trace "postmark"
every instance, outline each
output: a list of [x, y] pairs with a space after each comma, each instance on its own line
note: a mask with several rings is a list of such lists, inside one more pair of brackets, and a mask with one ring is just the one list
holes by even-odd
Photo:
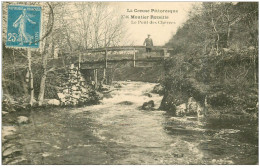
[[8, 8], [8, 18], [7, 33], [7, 37], [6, 46], [11, 47], [20, 47], [35, 48], [39, 48], [40, 44], [41, 19], [41, 7], [39, 6], [29, 6], [13, 5], [9, 5]]

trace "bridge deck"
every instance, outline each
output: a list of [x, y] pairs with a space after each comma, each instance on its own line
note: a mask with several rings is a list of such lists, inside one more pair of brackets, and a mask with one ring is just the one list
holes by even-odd
[[[120, 51], [135, 50], [139, 50], [147, 48], [144, 46], [117, 46], [115, 47], [108, 47], [102, 48], [88, 49], [85, 51], [90, 52], [98, 52], [113, 51]], [[153, 46], [152, 49], [154, 51], [161, 51], [165, 50], [165, 49], [169, 51], [173, 51], [173, 48], [169, 48], [161, 46]]]

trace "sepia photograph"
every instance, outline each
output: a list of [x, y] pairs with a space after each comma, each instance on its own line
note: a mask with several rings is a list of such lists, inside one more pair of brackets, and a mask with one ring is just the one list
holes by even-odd
[[108, 1], [1, 1], [1, 22], [2, 30], [1, 61], [2, 65], [1, 112], [1, 165], [259, 165], [259, 125], [258, 108], [259, 68], [258, 64], [259, 46], [259, 1], [243, 2], [212, 1], [194, 2], [155, 2], [128, 1], [124, 2]]

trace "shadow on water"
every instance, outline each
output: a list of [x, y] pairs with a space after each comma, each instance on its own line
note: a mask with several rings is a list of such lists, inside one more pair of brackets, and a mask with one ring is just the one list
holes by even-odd
[[182, 141], [193, 142], [198, 142], [198, 148], [204, 153], [203, 160], [208, 164], [258, 164], [258, 121], [254, 120], [236, 117], [230, 118], [225, 117], [217, 118], [206, 118], [201, 120], [195, 117], [175, 117], [170, 113], [164, 113], [167, 122], [163, 123], [163, 127], [166, 133], [172, 136], [176, 137], [176, 136], [180, 137]]

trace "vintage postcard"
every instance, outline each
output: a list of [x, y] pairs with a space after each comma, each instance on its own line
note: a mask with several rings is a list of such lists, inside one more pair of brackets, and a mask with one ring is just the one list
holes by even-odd
[[2, 5], [2, 121], [1, 133], [2, 153], [2, 165], [255, 165], [259, 165], [258, 102], [258, 55], [259, 33], [258, 2], [102, 2], [82, 1], [76, 2], [4, 1]]

